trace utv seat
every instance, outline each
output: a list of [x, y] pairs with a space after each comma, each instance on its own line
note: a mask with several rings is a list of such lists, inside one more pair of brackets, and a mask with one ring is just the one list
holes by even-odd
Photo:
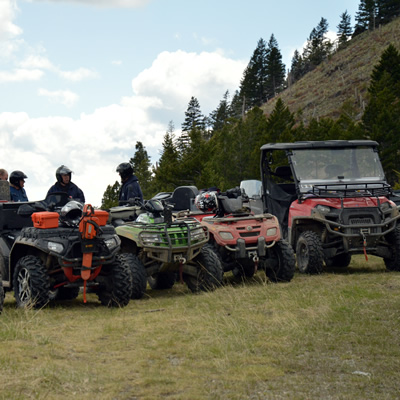
[[[275, 170], [274, 175], [278, 177], [284, 179], [282, 180], [293, 182], [293, 178], [292, 173], [290, 166], [277, 166]], [[296, 194], [295, 184], [293, 183], [278, 183], [277, 185], [285, 192], [293, 196], [297, 195]]]
[[199, 194], [198, 189], [194, 186], [180, 186], [175, 189], [173, 193], [170, 201], [174, 206], [173, 211], [177, 211], [188, 210], [195, 211], [197, 210], [194, 204], [195, 197]]

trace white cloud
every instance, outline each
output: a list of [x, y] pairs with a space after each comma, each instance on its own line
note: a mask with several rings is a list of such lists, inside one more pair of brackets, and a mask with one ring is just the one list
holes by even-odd
[[81, 67], [73, 71], [67, 71], [57, 70], [57, 73], [63, 78], [67, 80], [76, 82], [79, 81], [90, 78], [98, 78], [99, 74], [95, 71], [85, 68]]
[[139, 8], [144, 6], [148, 4], [151, 0], [29, 0], [32, 2], [39, 2], [58, 3], [62, 1], [65, 3], [70, 3], [91, 6], [106, 8]]
[[18, 10], [16, 0], [0, 0], [0, 41], [4, 41], [19, 35], [22, 33], [22, 29], [11, 22], [15, 17], [16, 13]]
[[43, 75], [43, 71], [42, 71], [38, 69], [16, 69], [13, 71], [0, 71], [0, 83], [9, 82], [35, 81], [39, 80]]
[[51, 70], [55, 68], [48, 58], [37, 54], [33, 54], [35, 55], [30, 55], [23, 60], [19, 64], [20, 67], [28, 69], [32, 68], [45, 69]]
[[49, 91], [45, 89], [41, 88], [38, 91], [38, 95], [41, 96], [47, 97], [51, 102], [62, 104], [69, 108], [73, 106], [79, 100], [79, 96], [75, 93], [71, 91], [67, 90]]
[[[162, 148], [162, 142], [170, 120], [177, 118], [183, 119], [191, 95], [197, 97], [204, 113], [209, 112], [217, 107], [225, 91], [236, 89], [246, 63], [225, 58], [219, 54], [211, 53], [189, 53], [178, 51], [174, 53], [164, 52], [159, 55], [150, 68], [145, 70], [132, 80], [133, 96], [122, 98], [120, 103], [100, 108], [89, 114], [83, 114], [77, 119], [62, 117], [31, 118], [25, 113], [0, 112], [0, 136], [7, 142], [7, 146], [0, 147], [1, 168], [5, 168], [10, 172], [17, 169], [24, 171], [28, 178], [25, 186], [30, 200], [37, 200], [45, 197], [48, 189], [55, 181], [55, 171], [60, 164], [65, 164], [74, 171], [73, 180], [84, 191], [87, 202], [100, 207], [102, 196], [107, 186], [114, 183], [118, 178], [115, 169], [120, 162], [127, 161], [134, 155], [136, 142], [141, 140], [154, 164], [158, 160], [159, 152]], [[52, 92], [41, 88], [40, 95], [59, 101], [73, 102], [74, 94], [68, 91]]]
[[111, 62], [112, 64], [113, 65], [119, 66], [122, 65], [122, 61], [120, 60], [114, 60]]
[[182, 106], [186, 108], [191, 96], [197, 97], [203, 110], [215, 109], [226, 90], [234, 91], [238, 86], [247, 62], [229, 59], [218, 53], [188, 53], [180, 50], [175, 52], [164, 52], [160, 53], [150, 68], [143, 71], [132, 81], [132, 87], [135, 94], [157, 96], [162, 99], [164, 104], [169, 104], [173, 107], [179, 106], [179, 112]]

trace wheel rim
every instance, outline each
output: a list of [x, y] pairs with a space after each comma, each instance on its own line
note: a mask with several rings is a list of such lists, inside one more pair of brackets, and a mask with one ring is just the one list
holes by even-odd
[[308, 247], [304, 244], [303, 243], [299, 246], [298, 257], [298, 265], [300, 270], [304, 270], [304, 269], [307, 265], [309, 256], [308, 249]]
[[32, 295], [31, 290], [30, 279], [30, 275], [28, 270], [24, 268], [18, 273], [18, 283], [19, 295], [21, 302], [25, 304], [26, 303], [31, 299]]

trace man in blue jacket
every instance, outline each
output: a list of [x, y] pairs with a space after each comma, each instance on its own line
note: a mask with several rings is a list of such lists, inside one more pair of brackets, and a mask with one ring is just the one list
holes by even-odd
[[26, 192], [24, 188], [25, 179], [27, 179], [27, 176], [21, 171], [16, 170], [18, 171], [13, 171], [10, 175], [9, 179], [10, 181], [10, 193], [11, 201], [18, 202], [23, 202], [28, 201], [28, 198]]
[[129, 199], [138, 198], [143, 202], [143, 195], [139, 184], [138, 179], [133, 173], [133, 166], [129, 163], [122, 163], [117, 166], [116, 172], [118, 172], [121, 178], [122, 186], [119, 193], [119, 205], [123, 205], [128, 203]]
[[49, 190], [47, 194], [48, 195], [55, 192], [66, 192], [71, 198], [85, 204], [85, 198], [82, 190], [75, 184], [71, 180], [71, 176], [72, 172], [66, 165], [61, 165], [56, 171], [56, 177], [57, 181]]

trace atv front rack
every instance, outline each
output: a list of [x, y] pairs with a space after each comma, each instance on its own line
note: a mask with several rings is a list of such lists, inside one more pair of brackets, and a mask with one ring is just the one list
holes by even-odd
[[[321, 184], [313, 185], [313, 189], [308, 192], [308, 194], [313, 194], [317, 196], [329, 198], [364, 197], [376, 197], [383, 196], [388, 197], [392, 193], [390, 184], [385, 183], [331, 183], [327, 184]], [[303, 198], [304, 196], [307, 194], [303, 194]]]

